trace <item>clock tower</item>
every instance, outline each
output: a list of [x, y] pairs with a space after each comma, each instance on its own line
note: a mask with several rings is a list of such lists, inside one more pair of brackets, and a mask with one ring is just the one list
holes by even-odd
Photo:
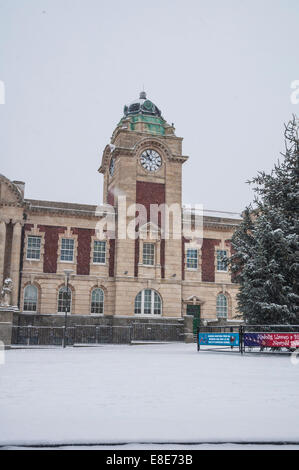
[[[230, 326], [236, 326], [238, 285], [233, 281], [225, 259], [231, 256], [231, 238], [240, 221], [231, 212], [227, 218], [224, 212], [206, 211], [201, 218], [196, 216], [198, 212], [182, 207], [182, 164], [189, 158], [182, 154], [182, 138], [176, 136], [174, 126], [167, 123], [156, 104], [142, 92], [137, 100], [124, 107], [123, 114], [103, 152], [101, 165], [99, 171], [103, 176], [103, 200], [107, 207], [54, 201], [24, 199], [24, 183], [9, 180], [0, 174], [0, 211], [2, 215], [0, 226], [0, 275], [9, 292], [3, 302], [9, 305], [11, 292], [14, 318], [21, 327], [32, 324], [36, 326], [61, 326], [62, 314], [68, 314], [68, 326], [78, 327], [79, 337], [70, 333], [69, 340], [80, 338], [85, 341], [126, 343], [136, 341], [193, 341], [199, 324], [225, 325], [231, 320]], [[34, 335], [34, 340], [51, 345], [54, 339]], [[115, 227], [110, 223], [114, 217]], [[14, 310], [17, 305], [19, 314]]]
[[[110, 274], [115, 284], [115, 313], [126, 315], [134, 314], [134, 303], [137, 293], [145, 289], [152, 289], [163, 298], [163, 317], [181, 317], [182, 248], [181, 229], [182, 165], [188, 157], [182, 155], [182, 138], [176, 136], [174, 126], [167, 123], [163, 117], [159, 108], [147, 97], [145, 92], [141, 92], [139, 98], [128, 105], [124, 106], [123, 115], [112, 135], [110, 144], [104, 149], [100, 171], [104, 176], [104, 188], [103, 201], [115, 207], [116, 211], [117, 229], [120, 223], [128, 227], [138, 213], [139, 219], [136, 238], [116, 235], [115, 240], [110, 240], [110, 255], [113, 259], [113, 270]], [[159, 214], [154, 221], [150, 215], [152, 206], [159, 208]], [[166, 236], [162, 222], [169, 214], [169, 229]], [[173, 208], [179, 213], [180, 226], [173, 224], [174, 213]], [[146, 210], [146, 215], [140, 208], [141, 204]]]

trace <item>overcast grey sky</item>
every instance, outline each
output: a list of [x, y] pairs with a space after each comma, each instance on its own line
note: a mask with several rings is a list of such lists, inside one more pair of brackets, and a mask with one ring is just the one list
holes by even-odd
[[245, 181], [261, 170], [270, 170], [283, 149], [283, 124], [295, 113], [299, 114], [299, 104], [291, 104], [291, 82], [299, 79], [299, 0], [128, 0], [0, 0], [0, 78], [6, 86], [6, 103], [0, 106], [0, 138], [1, 172], [9, 178], [26, 182], [26, 198], [32, 198], [96, 204], [102, 201], [102, 176], [98, 173], [102, 152], [122, 114], [123, 106], [138, 97], [143, 84], [148, 96], [160, 108], [165, 119], [175, 123], [177, 135], [184, 137], [183, 154], [191, 156], [183, 168], [183, 202], [188, 203], [203, 203], [206, 209], [240, 211], [252, 198], [252, 193]]

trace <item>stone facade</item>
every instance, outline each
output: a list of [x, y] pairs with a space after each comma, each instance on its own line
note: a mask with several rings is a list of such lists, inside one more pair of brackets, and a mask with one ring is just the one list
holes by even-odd
[[[199, 305], [202, 321], [217, 321], [217, 296], [224, 293], [227, 303], [225, 316], [228, 322], [234, 320], [237, 314], [236, 303], [237, 285], [233, 283], [229, 271], [217, 269], [217, 250], [230, 254], [230, 238], [239, 221], [232, 217], [214, 216], [205, 214], [203, 218], [203, 241], [197, 252], [197, 267], [189, 268], [186, 253], [189, 241], [183, 237], [180, 226], [180, 236], [175, 236], [175, 228], [171, 224], [167, 240], [162, 236], [161, 217], [152, 225], [148, 213], [145, 219], [139, 218], [139, 233], [145, 232], [136, 239], [119, 237], [118, 232], [121, 224], [127, 227], [138, 212], [131, 204], [141, 204], [149, 210], [151, 204], [170, 206], [176, 204], [184, 217], [182, 205], [182, 165], [189, 158], [182, 154], [182, 138], [176, 136], [174, 127], [169, 125], [156, 111], [146, 115], [139, 109], [138, 113], [126, 114], [115, 129], [110, 142], [104, 150], [99, 171], [103, 176], [103, 202], [112, 205], [116, 212], [116, 235], [115, 240], [107, 230], [105, 239], [98, 239], [97, 226], [109, 212], [110, 207], [24, 199], [24, 183], [11, 181], [0, 175], [0, 283], [9, 276], [13, 282], [12, 304], [29, 316], [58, 315], [59, 290], [65, 286], [65, 270], [73, 270], [68, 281], [72, 296], [70, 310], [71, 316], [96, 316], [91, 310], [94, 289], [102, 289], [104, 299], [101, 311], [95, 314], [99, 317], [127, 318], [129, 322], [137, 318], [163, 321], [182, 320], [188, 313], [188, 305]], [[161, 303], [159, 313], [152, 307], [151, 313], [135, 313], [135, 298], [143, 290], [152, 290], [160, 296]], [[140, 156], [147, 148], [156, 151], [161, 159], [161, 166], [153, 171], [149, 171], [142, 166]], [[152, 264], [142, 262], [145, 243], [154, 244], [154, 260]], [[26, 286], [35, 286], [37, 294], [30, 312], [30, 301], [24, 309]], [[105, 241], [105, 252], [99, 262], [94, 255], [96, 241]], [[63, 246], [67, 245], [70, 239], [71, 247], [71, 259], [62, 259]], [[38, 241], [38, 248], [34, 255], [29, 253], [30, 243]], [[125, 196], [125, 216], [121, 210], [119, 196]], [[156, 229], [156, 239], [149, 238], [149, 229]]]

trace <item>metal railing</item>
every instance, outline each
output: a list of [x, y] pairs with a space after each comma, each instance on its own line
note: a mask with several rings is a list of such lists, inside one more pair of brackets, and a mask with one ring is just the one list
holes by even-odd
[[145, 341], [182, 341], [183, 335], [183, 325], [181, 324], [158, 322], [160, 323], [147, 323], [137, 322], [132, 324], [132, 341], [136, 341], [140, 340]]
[[[83, 344], [107, 344], [111, 343], [120, 344], [127, 344], [131, 342], [131, 330], [130, 326], [81, 325], [77, 325], [75, 326], [71, 326], [66, 329], [66, 345]], [[30, 326], [13, 326], [12, 331], [12, 344], [19, 345], [53, 345], [58, 346], [63, 345], [63, 339], [64, 327]]]
[[[67, 327], [65, 337], [66, 345], [85, 344], [129, 344], [135, 341], [183, 341], [183, 325], [172, 323], [152, 323], [134, 322], [129, 325], [119, 325], [115, 326], [109, 325], [75, 325]], [[12, 325], [12, 345], [25, 345], [29, 346], [48, 345], [58, 346], [63, 345], [64, 330], [64, 326], [33, 326], [29, 325], [23, 326]]]

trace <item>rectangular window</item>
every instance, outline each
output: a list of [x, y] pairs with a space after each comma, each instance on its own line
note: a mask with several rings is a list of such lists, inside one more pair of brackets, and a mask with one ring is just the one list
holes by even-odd
[[227, 256], [227, 251], [225, 250], [217, 250], [217, 271], [227, 271], [227, 263], [222, 259]]
[[63, 261], [73, 261], [74, 255], [74, 239], [70, 239], [62, 238], [61, 243], [61, 256], [60, 260]]
[[106, 260], [106, 243], [105, 241], [101, 241], [95, 240], [94, 242], [93, 259], [93, 263], [96, 263], [105, 264]]
[[149, 265], [153, 266], [154, 264], [155, 246], [153, 243], [144, 243], [143, 246], [143, 264], [145, 265]]
[[27, 243], [27, 259], [39, 260], [40, 258], [41, 238], [42, 237], [36, 236], [28, 236]]
[[27, 285], [24, 290], [24, 311], [35, 312], [36, 312], [37, 308], [37, 297], [38, 295], [36, 286], [32, 285]]
[[197, 269], [198, 267], [198, 250], [194, 249], [187, 249], [187, 268], [192, 269]]

